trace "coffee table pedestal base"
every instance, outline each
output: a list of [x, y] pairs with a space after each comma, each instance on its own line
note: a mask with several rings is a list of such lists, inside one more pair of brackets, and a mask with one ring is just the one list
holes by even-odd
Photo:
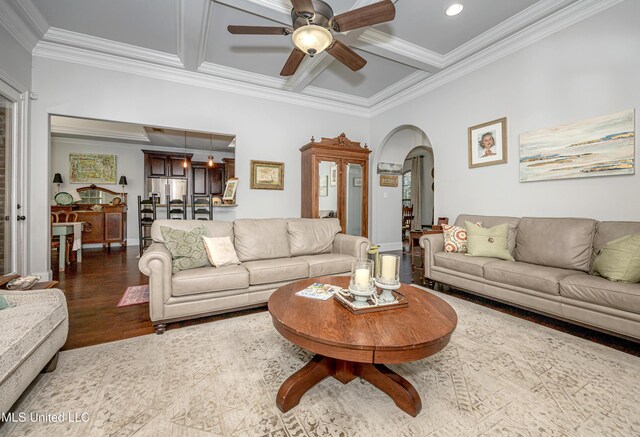
[[308, 390], [327, 377], [332, 376], [345, 385], [357, 377], [362, 378], [390, 396], [398, 407], [408, 414], [415, 417], [421, 410], [421, 400], [417, 392], [409, 382], [382, 364], [362, 363], [340, 360], [319, 355], [315, 355], [312, 360], [286, 380], [279, 389], [276, 400], [277, 406], [282, 412], [286, 412], [297, 405], [302, 397]]

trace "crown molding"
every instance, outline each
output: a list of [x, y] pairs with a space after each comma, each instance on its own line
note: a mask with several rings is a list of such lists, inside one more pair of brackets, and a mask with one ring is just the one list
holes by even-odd
[[14, 0], [12, 4], [19, 8], [20, 12], [26, 20], [26, 24], [31, 26], [37, 36], [40, 38], [46, 33], [50, 26], [38, 9], [34, 6], [31, 0]]
[[465, 75], [536, 42], [541, 40], [570, 26], [624, 1], [625, 0], [580, 0], [565, 8], [560, 10], [501, 41], [469, 57], [421, 82], [394, 95], [379, 103], [372, 106], [370, 115], [373, 117], [407, 102]]
[[142, 134], [126, 133], [118, 132], [111, 130], [101, 129], [79, 126], [68, 126], [56, 125], [52, 123], [51, 126], [51, 134], [84, 136], [132, 141], [141, 142], [149, 142], [149, 138], [146, 133]]
[[336, 102], [348, 103], [360, 107], [359, 115], [363, 115], [362, 113], [363, 109], [368, 115], [369, 101], [370, 99], [340, 92], [314, 86], [307, 86], [301, 93], [301, 94], [318, 98], [326, 98]]
[[[79, 64], [86, 66], [116, 71], [164, 80], [237, 94], [267, 99], [285, 103], [361, 117], [366, 116], [366, 109], [353, 104], [335, 101], [320, 97], [308, 96], [280, 89], [276, 89], [266, 86], [242, 82], [236, 79], [232, 79], [179, 69], [137, 60], [125, 58], [110, 54], [96, 52], [82, 48], [72, 47], [45, 41], [41, 41], [34, 49], [33, 55], [38, 57]], [[278, 79], [260, 75], [265, 80], [278, 81]], [[220, 70], [229, 68], [219, 66]], [[242, 72], [251, 75], [255, 73]]]
[[432, 76], [430, 73], [424, 71], [418, 70], [375, 94], [368, 99], [368, 107], [370, 108], [377, 104], [382, 102], [403, 91], [419, 83]]
[[[375, 46], [419, 62], [419, 63], [433, 66], [439, 69], [446, 67], [446, 62], [444, 56], [438, 53], [429, 50], [391, 35], [384, 33], [373, 28], [368, 28], [359, 37], [358, 42]], [[360, 48], [366, 51], [366, 46], [356, 43], [356, 47]]]
[[53, 136], [52, 138], [57, 142], [62, 142], [70, 145], [87, 146], [87, 141], [93, 141], [95, 146], [100, 145], [107, 147], [126, 149], [130, 150], [134, 148], [142, 149], [161, 152], [186, 153], [202, 155], [211, 154], [231, 154], [235, 153], [234, 148], [229, 147], [230, 150], [206, 149], [186, 148], [178, 146], [161, 146], [152, 144], [147, 140], [146, 144], [139, 142], [134, 142], [126, 143], [111, 141], [111, 137], [101, 140], [95, 140], [61, 136]]
[[280, 90], [285, 90], [286, 79], [283, 79], [261, 74], [238, 69], [208, 62], [203, 62], [198, 69], [197, 72], [206, 74], [211, 76], [240, 81], [248, 84], [259, 85], [263, 85], [269, 88]]
[[168, 53], [140, 47], [128, 44], [57, 28], [51, 26], [44, 36], [42, 41], [44, 42], [64, 45], [78, 48], [117, 56], [172, 67], [183, 67], [182, 62], [178, 56]]
[[38, 42], [39, 37], [9, 5], [6, 1], [0, 1], [0, 23], [16, 40], [19, 44], [29, 52], [31, 52]]

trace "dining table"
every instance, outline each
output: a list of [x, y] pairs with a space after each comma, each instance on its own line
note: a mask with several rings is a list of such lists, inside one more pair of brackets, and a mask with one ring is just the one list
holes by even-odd
[[82, 262], [82, 231], [84, 222], [59, 222], [55, 223], [52, 223], [52, 236], [58, 236], [60, 242], [59, 271], [64, 271], [66, 266], [66, 252], [65, 247], [67, 235], [73, 235], [73, 244], [71, 250], [76, 252], [76, 260], [78, 263]]

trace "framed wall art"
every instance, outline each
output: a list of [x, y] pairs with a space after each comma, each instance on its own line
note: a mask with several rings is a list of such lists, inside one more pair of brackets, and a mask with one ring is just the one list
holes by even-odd
[[250, 189], [259, 189], [282, 190], [284, 189], [284, 163], [280, 162], [258, 161], [251, 160], [250, 165]]
[[319, 195], [320, 197], [324, 197], [328, 196], [328, 185], [329, 175], [323, 175], [325, 176], [320, 176], [319, 187]]
[[506, 117], [468, 128], [468, 160], [469, 168], [473, 168], [507, 163], [507, 123]]
[[398, 176], [396, 175], [380, 175], [380, 186], [389, 187], [398, 187]]
[[377, 166], [377, 173], [380, 174], [397, 175], [401, 175], [403, 166], [402, 164], [379, 162]]
[[106, 184], [116, 184], [116, 155], [86, 154], [69, 153], [69, 160], [70, 165], [69, 178], [70, 183], [79, 184], [95, 184], [99, 183]]
[[357, 177], [353, 179], [353, 186], [356, 187], [361, 187], [362, 185], [362, 179], [361, 177]]
[[635, 119], [634, 109], [624, 111], [574, 122], [551, 128], [546, 128], [520, 134], [520, 182], [618, 175], [633, 175], [635, 163]]
[[337, 164], [333, 163], [331, 166], [330, 171], [330, 176], [329, 180], [330, 186], [336, 186], [337, 184]]
[[238, 178], [230, 178], [226, 183], [225, 189], [223, 195], [223, 200], [226, 201], [231, 201], [231, 203], [234, 203], [237, 186], [238, 182]]

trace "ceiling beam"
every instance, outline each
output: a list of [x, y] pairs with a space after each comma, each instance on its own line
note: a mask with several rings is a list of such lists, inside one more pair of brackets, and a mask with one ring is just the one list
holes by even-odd
[[287, 26], [291, 26], [291, 3], [287, 0], [215, 0], [215, 2], [256, 15], [260, 16]]
[[[186, 70], [195, 71], [202, 64], [209, 34], [209, 30], [211, 18], [212, 2], [209, 0], [178, 0], [177, 12], [178, 20], [178, 56], [182, 62]], [[188, 23], [199, 23], [196, 25], [188, 25]]]

